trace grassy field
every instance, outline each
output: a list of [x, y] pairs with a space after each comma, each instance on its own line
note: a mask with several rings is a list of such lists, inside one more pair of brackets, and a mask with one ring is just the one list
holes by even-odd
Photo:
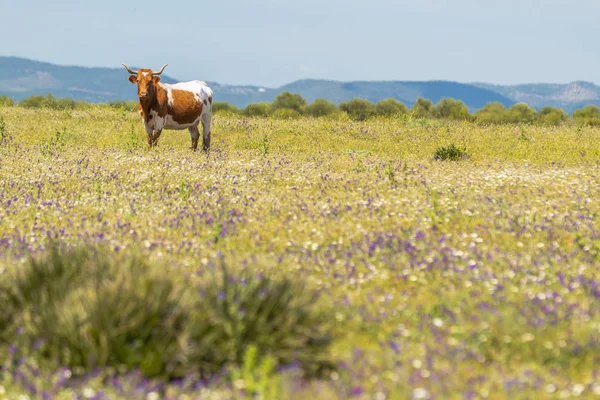
[[[470, 123], [410, 119], [376, 119], [365, 122], [321, 119], [274, 120], [215, 115], [211, 154], [191, 153], [188, 131], [164, 131], [157, 148], [147, 152], [142, 125], [136, 114], [99, 108], [67, 112], [1, 107], [3, 141], [0, 145], [0, 267], [5, 274], [26, 264], [28, 256], [46, 253], [49, 241], [108, 245], [107, 258], [133, 251], [149, 261], [195, 273], [200, 278], [217, 261], [258, 272], [283, 271], [322, 293], [332, 310], [333, 341], [327, 352], [339, 368], [321, 379], [306, 381], [290, 368], [253, 374], [264, 380], [278, 399], [478, 399], [600, 398], [600, 129], [587, 127], [479, 126]], [[159, 398], [153, 385], [160, 385], [163, 398], [243, 398], [244, 378], [216, 380], [201, 387], [175, 382], [164, 385], [124, 371], [104, 380], [99, 373], [59, 387], [64, 371], [25, 372], [38, 395], [45, 387], [56, 398], [69, 398], [74, 392], [89, 398]], [[34, 394], [5, 362], [4, 382], [0, 381], [0, 399]], [[465, 149], [468, 156], [459, 161], [434, 161], [435, 149], [452, 144]], [[16, 351], [5, 342], [0, 354]]]

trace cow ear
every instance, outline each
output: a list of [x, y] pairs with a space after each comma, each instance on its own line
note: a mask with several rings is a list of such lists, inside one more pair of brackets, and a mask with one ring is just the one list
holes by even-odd
[[128, 79], [131, 83], [137, 83], [137, 76], [133, 75], [130, 75]]
[[160, 82], [160, 77], [158, 76], [153, 76], [153, 82], [156, 84]]

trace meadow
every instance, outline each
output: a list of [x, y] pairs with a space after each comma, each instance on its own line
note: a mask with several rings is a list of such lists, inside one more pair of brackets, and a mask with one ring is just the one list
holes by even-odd
[[[19, 343], [20, 332], [0, 336], [1, 376], [0, 399], [27, 398], [250, 398], [253, 392], [261, 398], [290, 399], [537, 399], [600, 397], [600, 128], [567, 124], [557, 127], [509, 124], [483, 126], [469, 122], [419, 119], [408, 116], [355, 122], [343, 117], [281, 119], [215, 114], [211, 153], [191, 152], [188, 131], [163, 131], [158, 147], [148, 152], [142, 124], [136, 113], [97, 106], [84, 110], [60, 111], [15, 107], [0, 108], [0, 278], [27, 266], [31, 257], [45, 257], [54, 241], [66, 246], [99, 246], [103, 257], [116, 260], [129, 253], [163, 269], [165, 276], [181, 271], [190, 279], [202, 283], [219, 264], [258, 274], [280, 273], [317, 292], [333, 340], [322, 351], [337, 367], [316, 378], [305, 377], [297, 364], [274, 366], [243, 353], [245, 362], [212, 379], [194, 380], [194, 370], [183, 380], [168, 381], [145, 377], [140, 371], [110, 368], [83, 373], [43, 360], [34, 347]], [[465, 151], [459, 160], [436, 160], [436, 150], [451, 145]]]

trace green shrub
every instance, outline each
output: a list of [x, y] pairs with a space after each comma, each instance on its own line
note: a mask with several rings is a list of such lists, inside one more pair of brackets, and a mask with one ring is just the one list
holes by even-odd
[[560, 125], [565, 122], [569, 119], [568, 115], [561, 109], [553, 107], [547, 106], [541, 109], [535, 116], [535, 122], [542, 125], [549, 125], [556, 126]]
[[329, 116], [338, 112], [339, 111], [335, 104], [324, 99], [317, 99], [305, 108], [305, 114], [314, 117]]
[[415, 117], [422, 118], [430, 116], [433, 105], [431, 101], [423, 98], [418, 98], [415, 103], [411, 109], [411, 112]]
[[[81, 247], [63, 251], [53, 245], [45, 257], [34, 259], [0, 276], [0, 343], [14, 343], [21, 349], [29, 349], [40, 339], [44, 340], [38, 352], [44, 362], [55, 368], [67, 366], [85, 373], [97, 367], [124, 367], [128, 370], [140, 369], [145, 376], [182, 377], [192, 372], [198, 372], [206, 376], [242, 364], [248, 348], [255, 347], [261, 357], [272, 357], [277, 366], [299, 361], [309, 375], [323, 372], [333, 367], [328, 359], [326, 350], [332, 339], [329, 332], [330, 317], [316, 301], [315, 294], [294, 280], [283, 277], [257, 276], [247, 271], [236, 276], [223, 269], [197, 283], [186, 277], [181, 270], [170, 269], [163, 265], [152, 265], [140, 256], [113, 253], [107, 249]], [[0, 356], [7, 355], [7, 348], [0, 344]]]
[[4, 143], [9, 140], [9, 137], [7, 125], [2, 116], [0, 116], [0, 144]]
[[374, 115], [375, 111], [375, 106], [370, 101], [362, 99], [357, 98], [341, 103], [339, 107], [343, 111], [349, 115], [351, 119], [358, 121], [363, 121], [369, 118]]
[[13, 106], [14, 104], [14, 103], [13, 99], [5, 95], [0, 95], [0, 107], [5, 106]]
[[261, 356], [267, 354], [275, 359], [279, 365], [287, 365], [298, 361], [309, 375], [319, 375], [333, 368], [326, 351], [332, 340], [330, 332], [331, 322], [329, 312], [325, 312], [325, 305], [318, 301], [318, 294], [309, 290], [295, 279], [282, 276], [258, 277], [255, 272], [245, 270], [233, 276], [225, 267], [206, 281], [204, 297], [197, 304], [196, 309], [204, 311], [198, 314], [199, 321], [193, 326], [201, 329], [190, 333], [197, 343], [206, 340], [206, 326], [211, 326], [215, 329], [214, 338], [210, 346], [197, 346], [198, 353], [192, 357], [205, 360], [214, 359], [215, 366], [233, 363], [240, 366], [247, 348], [251, 345], [255, 346]]
[[247, 116], [266, 117], [271, 113], [271, 105], [267, 103], [254, 103], [248, 104], [245, 108], [243, 113]]
[[299, 118], [303, 115], [298, 112], [298, 111], [291, 109], [277, 109], [273, 114], [272, 112], [272, 117], [276, 119], [294, 119]]
[[42, 337], [45, 342], [40, 352], [49, 360], [58, 360], [61, 366], [82, 367], [88, 371], [95, 367], [126, 365], [128, 369], [140, 368], [148, 376], [173, 372], [177, 366], [180, 347], [177, 341], [183, 330], [187, 309], [179, 306], [183, 288], [170, 279], [164, 279], [164, 270], [152, 268], [142, 259], [135, 257], [111, 260], [99, 251], [81, 248], [65, 252], [53, 248], [47, 258], [34, 260], [10, 277], [4, 288], [9, 287], [9, 309], [18, 310], [13, 317], [15, 325], [21, 325], [31, 342]]
[[536, 111], [525, 103], [518, 103], [510, 107], [507, 111], [507, 121], [513, 123], [530, 123], [534, 121], [536, 113]]
[[212, 105], [212, 110], [214, 114], [223, 113], [238, 114], [242, 111], [237, 107], [228, 103], [229, 102], [214, 102]]
[[577, 124], [581, 125], [596, 126], [600, 126], [600, 108], [595, 105], [589, 105], [581, 109], [575, 110], [573, 113], [573, 119]]
[[470, 118], [470, 115], [467, 106], [461, 101], [449, 98], [442, 98], [436, 105], [432, 107], [430, 112], [433, 117], [438, 118], [461, 120], [466, 120]]
[[474, 115], [474, 118], [477, 123], [486, 124], [499, 124], [507, 122], [507, 116], [505, 107], [502, 103], [498, 102], [492, 102], [487, 104], [482, 108], [476, 111]]
[[457, 161], [465, 159], [469, 157], [466, 147], [457, 147], [455, 144], [451, 144], [447, 146], [442, 146], [437, 148], [434, 154], [434, 159], [442, 161]]
[[379, 116], [385, 116], [387, 117], [406, 114], [408, 111], [404, 104], [392, 98], [388, 99], [382, 100], [375, 105], [375, 114]]
[[74, 105], [74, 109], [77, 110], [89, 110], [98, 106], [95, 104], [91, 103], [81, 100], [77, 101], [75, 101]]
[[138, 101], [133, 100], [129, 101], [117, 100], [118, 101], [113, 101], [109, 102], [109, 106], [114, 109], [121, 110], [132, 111], [138, 111]]
[[289, 109], [297, 111], [298, 113], [302, 113], [307, 104], [305, 99], [301, 95], [297, 94], [293, 94], [287, 91], [278, 95], [274, 100], [272, 104], [272, 110]]
[[25, 99], [20, 103], [22, 107], [31, 108], [47, 108], [59, 110], [72, 109], [75, 107], [75, 103], [73, 99], [63, 98], [57, 99], [51, 94], [46, 95], [48, 96], [33, 95]]

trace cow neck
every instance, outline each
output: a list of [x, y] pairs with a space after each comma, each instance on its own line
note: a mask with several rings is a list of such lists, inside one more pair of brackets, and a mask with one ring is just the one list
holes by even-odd
[[159, 99], [163, 99], [167, 98], [166, 89], [159, 82], [155, 87], [155, 93], [149, 101], [143, 102], [140, 99], [140, 105], [141, 105], [144, 117], [147, 119], [150, 114], [150, 110], [153, 109], [157, 111], [160, 109]]

